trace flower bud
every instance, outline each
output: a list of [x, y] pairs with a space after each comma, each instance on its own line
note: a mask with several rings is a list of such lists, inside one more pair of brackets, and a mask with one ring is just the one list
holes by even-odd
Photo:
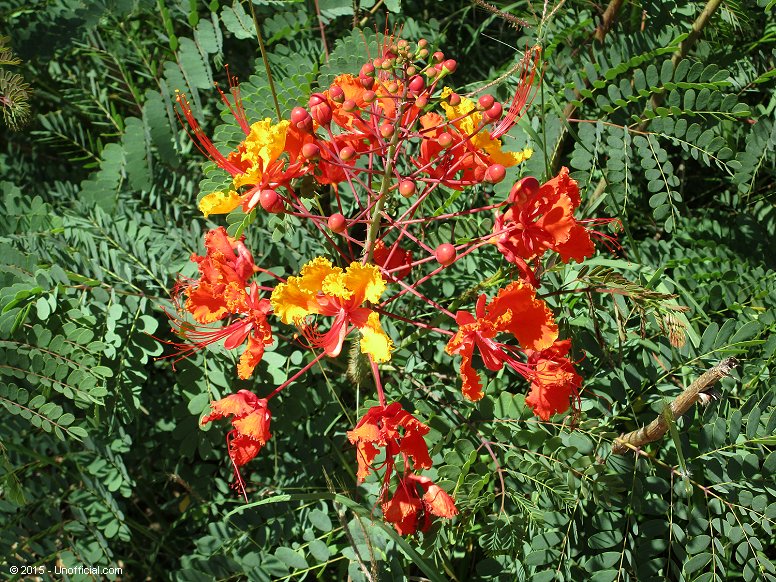
[[440, 51], [436, 51], [432, 56], [432, 60], [436, 63], [440, 63], [444, 61], [444, 53]]
[[496, 121], [501, 118], [503, 112], [503, 108], [500, 102], [495, 102], [490, 108], [485, 111], [484, 115], [487, 122], [491, 122]]
[[351, 112], [357, 109], [357, 107], [356, 102], [352, 99], [348, 99], [344, 101], [342, 106], [343, 110], [347, 112]]
[[504, 166], [500, 164], [493, 164], [486, 169], [484, 177], [485, 181], [491, 184], [496, 184], [500, 182], [505, 178], [506, 170]]
[[325, 96], [319, 93], [315, 93], [310, 96], [309, 105], [312, 117], [321, 126], [326, 127], [330, 125], [332, 116], [332, 110], [325, 97]]
[[438, 246], [435, 250], [435, 256], [437, 260], [441, 265], [448, 266], [454, 262], [456, 258], [457, 252], [455, 248], [452, 244], [448, 243], [443, 243]]
[[375, 82], [375, 81], [374, 77], [372, 77], [365, 75], [359, 75], [359, 79], [361, 83], [362, 86], [366, 89], [370, 89], [374, 86]]
[[446, 148], [450, 146], [453, 142], [453, 138], [451, 134], [447, 132], [443, 132], [438, 136], [437, 140], [440, 146]]
[[407, 198], [413, 195], [416, 191], [416, 187], [415, 183], [411, 180], [402, 180], [399, 185], [399, 192], [403, 197]]
[[346, 220], [343, 214], [339, 213], [335, 213], [330, 216], [327, 221], [328, 228], [335, 233], [341, 233], [345, 231], [347, 227], [346, 224]]
[[382, 64], [380, 68], [383, 70], [389, 70], [393, 68], [395, 64], [394, 59], [389, 59], [387, 58], [382, 61]]
[[320, 150], [319, 146], [313, 143], [307, 143], [302, 146], [301, 152], [303, 157], [308, 160], [315, 161], [320, 158]]
[[372, 61], [373, 69], [373, 73], [375, 69], [381, 69], [383, 64], [384, 59], [381, 57], [377, 57]]
[[530, 176], [522, 179], [515, 183], [510, 192], [508, 199], [510, 202], [523, 201], [528, 199], [537, 194], [540, 188], [540, 184], [536, 178]]
[[360, 71], [359, 76], [364, 75], [362, 76], [373, 77], [375, 74], [375, 66], [371, 63], [367, 63], [362, 66]]
[[434, 77], [438, 74], [438, 71], [433, 67], [428, 67], [424, 72], [430, 79]]
[[340, 86], [336, 85], [332, 85], [329, 90], [329, 95], [332, 100], [337, 103], [342, 103], [345, 99], [343, 90]]
[[422, 49], [418, 51], [418, 54], [419, 58], [424, 59], [428, 56], [429, 52], [427, 49], [423, 48]]
[[420, 48], [424, 48], [428, 45], [428, 41], [424, 38], [422, 38], [418, 40], [417, 45]]
[[270, 213], [277, 214], [283, 213], [285, 209], [283, 201], [276, 191], [272, 189], [266, 189], [261, 191], [259, 199], [261, 205], [264, 210]]
[[443, 70], [447, 72], [448, 73], [452, 73], [456, 70], [458, 65], [456, 60], [452, 59], [448, 59], [443, 62], [442, 66]]
[[389, 93], [393, 94], [397, 93], [399, 88], [398, 83], [394, 82], [390, 82], [392, 83], [389, 83], [387, 88]]
[[407, 67], [406, 72], [407, 75], [411, 77], [415, 75], [416, 75], [417, 71], [416, 67], [411, 65], [412, 66]]
[[369, 104], [370, 104], [375, 101], [376, 97], [376, 93], [372, 90], [368, 90], [363, 93], [362, 97], [365, 102]]
[[418, 96], [415, 102], [416, 107], [423, 109], [428, 103], [429, 99], [427, 93], [421, 94], [423, 95]]
[[394, 134], [394, 126], [390, 123], [384, 123], [380, 125], [379, 130], [381, 136], [386, 139], [390, 137]]
[[340, 159], [347, 162], [351, 160], [355, 157], [356, 153], [355, 149], [350, 146], [345, 146], [340, 150], [339, 155]]
[[454, 107], [459, 105], [461, 102], [461, 98], [458, 94], [453, 92], [448, 97], [448, 101], [450, 105]]
[[408, 86], [409, 91], [413, 93], [420, 93], [425, 87], [425, 81], [422, 76], [418, 75], [414, 75], [410, 80]]
[[310, 133], [313, 131], [313, 122], [309, 112], [304, 107], [295, 107], [292, 111], [290, 117], [291, 123], [301, 130]]
[[494, 104], [495, 100], [493, 96], [489, 94], [486, 94], [481, 96], [478, 100], [478, 109], [484, 111], [490, 109]]

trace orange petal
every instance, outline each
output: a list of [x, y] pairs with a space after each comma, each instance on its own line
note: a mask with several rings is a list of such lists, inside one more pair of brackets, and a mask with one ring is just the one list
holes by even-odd
[[589, 258], [594, 254], [595, 248], [588, 231], [581, 225], [577, 223], [571, 229], [569, 238], [566, 242], [554, 246], [554, 250], [558, 252], [564, 263], [568, 263], [572, 259], [578, 262], [582, 262], [585, 258]]
[[242, 466], [257, 456], [263, 445], [264, 444], [244, 435], [238, 435], [230, 441], [229, 448], [229, 455], [237, 467]]
[[558, 328], [551, 311], [545, 302], [535, 297], [535, 290], [531, 286], [520, 281], [516, 281], [503, 288], [487, 307], [485, 317], [492, 321], [496, 321], [508, 310], [512, 312], [512, 317], [508, 320], [501, 319], [504, 325], [500, 330], [513, 334], [523, 347], [528, 349], [541, 350], [551, 346], [558, 336]]
[[248, 337], [248, 346], [242, 354], [238, 364], [238, 377], [242, 379], [248, 379], [252, 374], [254, 369], [262, 359], [265, 349], [264, 344], [256, 339], [253, 334]]
[[460, 369], [460, 373], [462, 378], [462, 392], [465, 397], [472, 401], [479, 401], [484, 395], [480, 378], [478, 373], [471, 365], [472, 350], [465, 350], [461, 352], [462, 357]]
[[242, 418], [235, 418], [232, 423], [235, 428], [241, 434], [253, 438], [263, 446], [271, 437], [269, 429], [271, 419], [271, 415], [269, 411], [266, 407], [266, 400], [263, 400], [264, 406], [256, 409], [255, 411]]
[[399, 487], [391, 500], [382, 504], [385, 521], [392, 523], [400, 535], [407, 535], [417, 532], [417, 521], [418, 513], [422, 508], [422, 503], [414, 490], [414, 486], [411, 487], [412, 492], [408, 491], [408, 487], [402, 483]]
[[453, 500], [442, 488], [437, 485], [432, 483], [427, 489], [422, 499], [429, 512], [439, 517], [450, 518], [456, 515], [458, 511]]
[[251, 413], [260, 405], [258, 397], [252, 393], [246, 390], [240, 390], [238, 393], [230, 395], [224, 398], [211, 403], [211, 414], [203, 418], [201, 422], [203, 425], [209, 423], [213, 420], [223, 418], [227, 416], [233, 415], [238, 418]]

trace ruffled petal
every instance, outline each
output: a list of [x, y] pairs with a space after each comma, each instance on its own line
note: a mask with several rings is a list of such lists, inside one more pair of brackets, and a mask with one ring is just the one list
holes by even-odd
[[586, 258], [592, 257], [595, 251], [595, 248], [589, 233], [585, 227], [577, 223], [572, 228], [568, 240], [564, 243], [555, 246], [554, 250], [558, 252], [563, 262], [567, 263], [572, 259], [578, 262], [582, 262]]
[[237, 418], [244, 416], [252, 412], [259, 406], [260, 399], [254, 394], [246, 390], [241, 390], [236, 393], [211, 403], [211, 413], [202, 419], [201, 424], [206, 424], [214, 420], [234, 415]]
[[[541, 350], [551, 346], [558, 336], [558, 328], [551, 311], [545, 302], [535, 297], [535, 289], [522, 281], [517, 281], [511, 283], [501, 290], [486, 308], [486, 318], [492, 321], [501, 321], [500, 330], [513, 334], [523, 347], [528, 349]], [[501, 318], [507, 311], [511, 311], [511, 317], [507, 320]]]
[[244, 435], [238, 435], [229, 441], [229, 456], [237, 467], [242, 466], [257, 456], [264, 444]]
[[462, 358], [460, 368], [460, 372], [462, 380], [462, 392], [465, 397], [472, 401], [479, 401], [484, 395], [482, 388], [481, 380], [478, 373], [471, 365], [472, 349], [460, 351]]
[[371, 312], [365, 325], [360, 328], [362, 337], [360, 343], [361, 352], [369, 355], [375, 363], [383, 363], [390, 360], [393, 344], [391, 339], [385, 332], [381, 326], [377, 312]]
[[238, 377], [242, 379], [249, 379], [255, 368], [261, 360], [265, 351], [264, 342], [258, 340], [252, 335], [248, 337], [248, 346], [241, 355], [238, 365]]
[[205, 195], [199, 202], [199, 208], [206, 218], [212, 214], [227, 214], [232, 211], [240, 205], [243, 197], [234, 190], [218, 191]]
[[232, 424], [239, 434], [247, 436], [255, 440], [263, 445], [270, 439], [271, 435], [269, 430], [271, 418], [271, 414], [266, 407], [266, 400], [263, 399], [259, 401], [264, 405], [257, 408], [252, 412], [246, 416], [233, 420]]
[[354, 262], [346, 269], [344, 280], [345, 286], [353, 292], [354, 304], [359, 305], [365, 300], [373, 303], [378, 301], [386, 288], [386, 282], [383, 278], [379, 268], [377, 266], [369, 264], [364, 265], [358, 262]]

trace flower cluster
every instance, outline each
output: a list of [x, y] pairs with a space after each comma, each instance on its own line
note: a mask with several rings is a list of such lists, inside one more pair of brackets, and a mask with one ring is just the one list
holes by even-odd
[[[595, 252], [587, 223], [573, 218], [580, 201], [580, 191], [566, 169], [543, 185], [533, 178], [518, 180], [505, 200], [498, 200], [490, 187], [504, 180], [508, 170], [531, 156], [531, 148], [511, 150], [503, 140], [535, 96], [541, 53], [537, 46], [527, 51], [520, 64], [519, 86], [509, 107], [484, 94], [476, 101], [455, 92], [446, 82], [458, 65], [422, 40], [415, 44], [386, 36], [377, 57], [365, 62], [358, 75], [343, 74], [290, 112], [287, 119], [249, 121], [236, 82], [230, 78], [230, 96], [220, 93], [244, 138], [227, 149], [207, 138], [184, 95], [177, 99], [194, 143], [228, 176], [225, 189], [202, 193], [198, 205], [205, 217], [240, 210], [254, 219], [269, 213], [305, 226], [309, 236], [318, 235], [328, 256], [300, 257], [298, 274], [282, 278], [276, 265], [257, 266], [244, 237], [218, 227], [205, 235], [205, 256], [192, 255], [200, 276], [179, 281], [175, 291], [178, 312], [173, 320], [182, 356], [222, 339], [225, 350], [241, 349], [237, 376], [248, 379], [270, 345], [290, 328], [311, 356], [308, 363], [263, 399], [245, 390], [213, 402], [202, 424], [231, 416], [228, 449], [240, 489], [246, 490], [238, 469], [255, 456], [270, 437], [268, 402], [324, 358], [339, 358], [349, 337], [373, 373], [377, 401], [346, 436], [355, 447], [359, 483], [374, 475], [383, 482], [379, 501], [385, 518], [401, 535], [427, 530], [433, 517], [452, 518], [459, 510], [445, 489], [420, 473], [433, 467], [425, 438], [430, 428], [396, 402], [388, 403], [382, 381], [391, 376], [384, 369], [407, 330], [447, 337], [446, 353], [460, 358], [463, 397], [476, 402], [485, 394], [478, 366], [495, 373], [507, 365], [531, 385], [525, 401], [542, 420], [566, 411], [578, 401], [581, 380], [570, 357], [570, 340], [561, 340], [553, 313], [538, 293], [543, 255], [552, 250], [564, 261], [581, 261]], [[492, 298], [480, 293], [472, 312], [459, 309], [466, 295], [445, 306], [431, 279], [473, 252], [500, 252], [511, 268]], [[472, 237], [432, 243], [439, 226], [477, 218], [476, 225], [493, 216], [493, 228]], [[464, 189], [485, 203], [449, 211], [450, 202]], [[400, 298], [429, 306], [421, 317], [393, 305]], [[253, 278], [258, 273], [275, 282], [272, 286], [259, 285]]]

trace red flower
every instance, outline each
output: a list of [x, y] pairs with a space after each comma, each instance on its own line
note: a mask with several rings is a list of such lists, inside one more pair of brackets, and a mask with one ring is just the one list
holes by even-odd
[[570, 340], [555, 341], [552, 346], [540, 351], [526, 350], [528, 357], [528, 365], [534, 369], [529, 396], [526, 397], [526, 404], [532, 407], [536, 415], [546, 421], [555, 413], [562, 413], [569, 409], [571, 399], [578, 399], [582, 378], [576, 372], [572, 363], [567, 357], [571, 344]]
[[511, 262], [517, 264], [540, 257], [548, 250], [557, 251], [564, 262], [568, 262], [572, 259], [579, 261], [594, 254], [594, 247], [587, 229], [576, 221], [573, 214], [581, 202], [577, 183], [568, 175], [568, 169], [564, 167], [557, 176], [538, 188], [524, 187], [525, 183], [521, 181], [514, 185], [508, 199], [510, 206], [504, 214], [497, 217], [494, 226], [494, 233], [498, 233], [496, 243], [500, 252]]
[[255, 282], [248, 285], [247, 280], [256, 269], [252, 256], [241, 240], [235, 240], [228, 236], [224, 228], [220, 227], [207, 233], [205, 241], [207, 252], [205, 256], [192, 255], [192, 260], [198, 264], [201, 277], [186, 284], [182, 290], [186, 296], [185, 307], [197, 323], [206, 324], [234, 317], [233, 321], [225, 326], [214, 328], [203, 325], [193, 325], [178, 318], [172, 318], [173, 329], [189, 342], [178, 346], [182, 355], [201, 349], [224, 338], [224, 348], [232, 350], [248, 342], [246, 350], [242, 353], [238, 366], [238, 376], [243, 379], [250, 377], [255, 367], [262, 359], [265, 346], [272, 344], [274, 340], [266, 318], [271, 311], [270, 300], [259, 298], [259, 289]]
[[415, 469], [429, 469], [432, 464], [424, 438], [430, 429], [402, 408], [401, 403], [395, 402], [387, 406], [376, 406], [369, 409], [353, 430], [347, 433], [348, 440], [357, 447], [357, 458], [359, 467], [357, 475], [359, 482], [363, 482], [373, 469], [372, 464], [379, 453], [379, 448], [384, 448], [386, 457], [385, 463], [389, 468], [384, 481], [388, 481], [394, 462], [393, 457], [400, 453], [411, 458]]
[[[393, 524], [399, 534], [404, 535], [412, 534], [418, 531], [427, 531], [431, 524], [430, 515], [446, 518], [450, 518], [456, 515], [458, 511], [452, 498], [429, 478], [408, 473], [400, 481], [393, 497], [382, 505], [385, 520]], [[422, 498], [418, 492], [418, 485], [424, 492]]]
[[486, 305], [486, 296], [481, 294], [476, 307], [476, 317], [467, 312], [460, 311], [455, 315], [459, 329], [446, 346], [447, 354], [458, 354], [462, 356], [460, 371], [463, 383], [462, 390], [465, 397], [473, 401], [483, 398], [481, 379], [472, 365], [472, 357], [476, 347], [479, 352], [485, 367], [492, 371], [499, 371], [505, 362], [524, 376], [529, 376], [529, 369], [509, 353], [513, 348], [494, 340], [499, 333], [509, 333], [525, 348], [541, 350], [550, 347], [557, 337], [557, 325], [550, 310], [543, 301], [535, 297], [535, 289], [520, 281], [511, 283], [497, 294], [490, 303]]
[[259, 398], [248, 390], [241, 390], [236, 393], [211, 403], [211, 413], [202, 419], [201, 424], [205, 425], [214, 420], [228, 417], [232, 417], [231, 423], [234, 428], [227, 433], [228, 453], [234, 467], [236, 486], [245, 494], [244, 482], [239, 472], [239, 468], [254, 458], [271, 437], [269, 429], [271, 418], [271, 414], [267, 407], [267, 400]]

